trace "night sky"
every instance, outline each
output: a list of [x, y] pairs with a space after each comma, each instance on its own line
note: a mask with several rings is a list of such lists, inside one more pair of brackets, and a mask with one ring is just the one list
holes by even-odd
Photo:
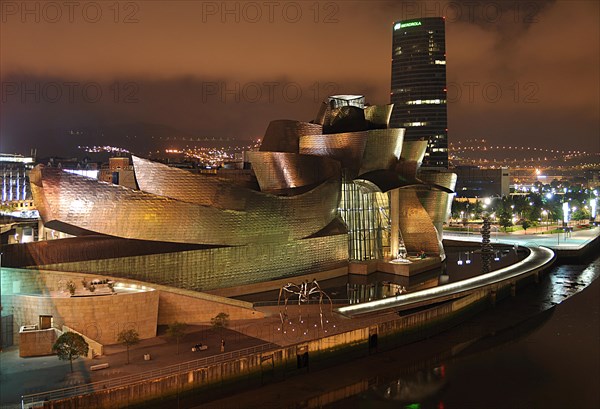
[[[500, 143], [600, 152], [600, 32], [600, 10], [598, 1], [563, 1], [439, 1], [237, 2], [186, 1], [82, 2], [72, 10], [60, 3], [1, 1], [0, 63], [2, 87], [0, 143], [1, 152], [29, 153], [29, 148], [38, 147], [38, 154], [60, 154], [62, 150], [81, 144], [124, 137], [122, 129], [132, 129], [142, 141], [151, 137], [155, 126], [161, 135], [249, 139], [261, 137], [271, 119], [311, 120], [325, 96], [336, 93], [360, 93], [372, 104], [389, 104], [392, 28], [394, 20], [446, 15], [446, 28], [450, 143], [477, 137]], [[84, 135], [69, 135], [70, 129], [85, 129]]]

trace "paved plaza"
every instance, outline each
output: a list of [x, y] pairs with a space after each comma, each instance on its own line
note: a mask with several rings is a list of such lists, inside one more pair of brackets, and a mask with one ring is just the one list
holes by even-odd
[[[550, 234], [541, 229], [537, 230], [533, 229], [529, 229], [529, 235], [522, 230], [513, 233], [495, 232], [491, 234], [491, 243], [516, 244], [527, 246], [544, 246], [556, 250], [580, 250], [593, 240], [600, 235], [600, 225], [589, 229], [580, 229], [576, 226], [573, 231], [567, 234], [563, 232]], [[452, 240], [462, 240], [480, 242], [482, 236], [478, 233], [471, 233], [444, 231], [444, 238]]]

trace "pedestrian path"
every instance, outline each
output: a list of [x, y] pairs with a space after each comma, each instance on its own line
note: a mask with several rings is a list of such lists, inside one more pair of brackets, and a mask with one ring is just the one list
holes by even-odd
[[[581, 250], [600, 235], [600, 226], [596, 226], [589, 229], [575, 230], [571, 233], [539, 234], [526, 234], [522, 233], [518, 234], [512, 233], [494, 232], [491, 236], [491, 243], [500, 243], [512, 245], [516, 244], [526, 246], [544, 246], [554, 250]], [[480, 234], [467, 234], [459, 232], [448, 231], [444, 231], [443, 235], [445, 239], [466, 241], [481, 242], [482, 239]]]

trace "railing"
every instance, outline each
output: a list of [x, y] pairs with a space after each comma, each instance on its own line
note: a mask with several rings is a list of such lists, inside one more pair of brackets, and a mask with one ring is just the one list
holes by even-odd
[[109, 389], [130, 385], [139, 382], [171, 375], [179, 374], [202, 368], [212, 364], [224, 362], [236, 359], [240, 357], [271, 350], [279, 348], [280, 347], [272, 343], [264, 343], [256, 346], [220, 354], [172, 365], [157, 369], [138, 373], [117, 378], [109, 379], [72, 387], [25, 395], [21, 396], [21, 407], [25, 408], [31, 405], [39, 402], [56, 400], [93, 393], [100, 390]]

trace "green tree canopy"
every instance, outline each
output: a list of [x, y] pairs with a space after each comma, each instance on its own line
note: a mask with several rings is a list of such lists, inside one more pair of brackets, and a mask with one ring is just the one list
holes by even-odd
[[53, 346], [53, 351], [56, 352], [60, 360], [69, 360], [70, 362], [71, 372], [73, 372], [73, 367], [72, 362], [82, 356], [86, 356], [89, 350], [89, 346], [82, 336], [73, 332], [65, 332], [58, 338]]
[[506, 231], [507, 228], [513, 225], [511, 213], [505, 210], [503, 210], [499, 215], [499, 225]]

